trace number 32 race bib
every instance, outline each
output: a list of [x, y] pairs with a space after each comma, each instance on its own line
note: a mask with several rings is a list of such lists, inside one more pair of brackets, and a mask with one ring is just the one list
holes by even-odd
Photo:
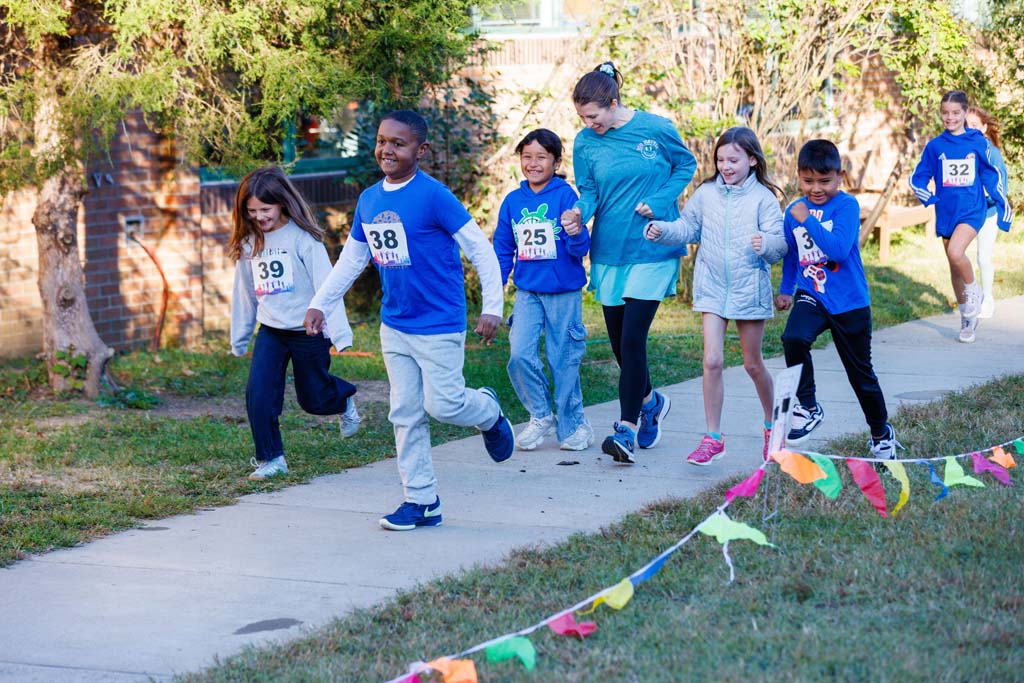
[[974, 184], [975, 180], [975, 159], [971, 157], [964, 159], [942, 159], [942, 186], [964, 187], [968, 187]]

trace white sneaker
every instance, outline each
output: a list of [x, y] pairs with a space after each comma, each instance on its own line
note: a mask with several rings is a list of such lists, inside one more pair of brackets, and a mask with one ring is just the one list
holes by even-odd
[[542, 418], [531, 417], [529, 424], [522, 430], [515, 440], [516, 446], [521, 450], [529, 451], [537, 448], [544, 440], [549, 433], [554, 430], [555, 426], [554, 416], [550, 414]]
[[560, 449], [570, 451], [580, 451], [585, 450], [593, 444], [595, 438], [593, 429], [589, 421], [585, 420], [577, 428], [573, 434], [560, 443]]
[[260, 481], [279, 474], [285, 474], [289, 471], [284, 456], [279, 456], [271, 460], [263, 462], [258, 461], [254, 458], [251, 459], [251, 465], [256, 468], [248, 477], [249, 480], [256, 481]]
[[[897, 448], [904, 449], [903, 445], [897, 440], [894, 429], [891, 425], [886, 423], [887, 435], [876, 442], [873, 437], [869, 438], [869, 445], [872, 458], [887, 460], [896, 460], [897, 456]], [[884, 467], [883, 463], [873, 463], [876, 469], [880, 471]]]
[[981, 311], [977, 317], [981, 319], [988, 319], [993, 317], [995, 306], [995, 298], [990, 294], [985, 294], [983, 300], [982, 299]]
[[355, 401], [353, 396], [348, 396], [346, 409], [339, 417], [340, 431], [342, 438], [348, 438], [354, 436], [358, 431], [361, 420], [356, 407]]
[[978, 325], [978, 319], [962, 316], [961, 321], [961, 327], [958, 339], [962, 343], [973, 343], [975, 340], [975, 331]]
[[963, 315], [968, 318], [976, 318], [980, 313], [984, 298], [984, 291], [975, 283], [966, 286], [964, 290], [965, 300], [962, 311]]

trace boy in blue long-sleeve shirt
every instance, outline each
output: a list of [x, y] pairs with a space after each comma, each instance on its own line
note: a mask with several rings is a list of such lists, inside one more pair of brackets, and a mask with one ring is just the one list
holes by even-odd
[[[530, 422], [516, 438], [517, 448], [533, 451], [552, 430], [556, 431], [562, 450], [584, 450], [593, 442], [593, 430], [584, 415], [579, 373], [579, 365], [585, 352], [586, 330], [582, 322], [582, 288], [588, 279], [582, 261], [590, 247], [590, 234], [584, 225], [561, 225], [560, 214], [576, 205], [577, 193], [560, 177], [554, 176], [562, 157], [562, 142], [555, 133], [546, 129], [535, 129], [516, 146], [525, 180], [502, 203], [493, 242], [504, 284], [512, 272], [517, 291], [509, 336], [511, 349], [508, 373], [516, 393], [531, 416]], [[549, 387], [539, 349], [542, 332], [545, 337], [546, 353], [554, 385], [554, 415]]]
[[855, 198], [839, 189], [844, 175], [840, 154], [834, 144], [826, 140], [811, 140], [801, 148], [798, 158], [799, 186], [805, 196], [791, 203], [785, 214], [784, 232], [789, 250], [784, 258], [780, 294], [776, 298], [777, 310], [791, 309], [782, 338], [787, 366], [803, 365], [797, 392], [799, 404], [792, 410], [792, 424], [786, 440], [794, 446], [803, 443], [823, 419], [823, 410], [816, 400], [811, 351], [812, 344], [823, 331], [830, 330], [838, 353], [872, 433], [870, 445], [873, 458], [895, 459], [897, 444], [894, 429], [888, 422], [884, 396], [871, 364], [871, 324], [870, 296], [859, 250], [859, 206]]

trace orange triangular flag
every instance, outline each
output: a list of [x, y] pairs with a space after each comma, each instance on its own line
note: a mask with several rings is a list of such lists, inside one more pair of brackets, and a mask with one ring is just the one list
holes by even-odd
[[805, 456], [788, 450], [782, 450], [772, 453], [771, 457], [779, 463], [782, 470], [800, 483], [807, 484], [828, 477], [821, 467]]
[[477, 674], [474, 661], [469, 659], [461, 660], [455, 660], [443, 657], [427, 663], [428, 667], [443, 674], [444, 683], [478, 683]]
[[1008, 469], [1017, 466], [1012, 456], [1005, 452], [1003, 448], [997, 446], [992, 449], [993, 455], [987, 459], [998, 464]]

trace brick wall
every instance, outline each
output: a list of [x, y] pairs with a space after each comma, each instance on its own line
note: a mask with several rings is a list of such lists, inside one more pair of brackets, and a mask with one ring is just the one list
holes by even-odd
[[23, 355], [40, 349], [42, 342], [40, 323], [41, 302], [37, 283], [38, 249], [36, 234], [30, 222], [34, 208], [34, 192], [20, 191], [0, 198], [0, 353], [9, 356]]

